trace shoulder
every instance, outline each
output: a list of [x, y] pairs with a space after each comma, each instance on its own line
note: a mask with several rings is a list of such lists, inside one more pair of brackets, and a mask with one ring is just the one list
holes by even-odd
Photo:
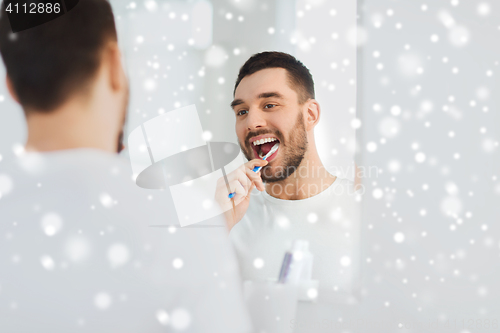
[[362, 184], [357, 184], [353, 181], [347, 178], [338, 177], [334, 182], [330, 188], [330, 194], [337, 196], [357, 196], [362, 194]]
[[333, 184], [334, 189], [335, 188], [340, 188], [338, 187], [345, 189], [354, 190], [355, 186], [355, 182], [347, 178], [339, 177], [338, 176]]

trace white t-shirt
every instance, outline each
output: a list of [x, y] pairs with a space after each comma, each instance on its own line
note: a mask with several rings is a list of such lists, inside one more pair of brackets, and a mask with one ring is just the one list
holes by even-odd
[[312, 279], [319, 281], [318, 299], [335, 302], [340, 297], [344, 297], [356, 292], [359, 287], [359, 254], [360, 250], [359, 237], [359, 204], [356, 198], [360, 195], [354, 191], [354, 184], [350, 180], [337, 178], [327, 189], [316, 195], [302, 200], [284, 200], [273, 197], [265, 192], [253, 191], [247, 213], [231, 230], [230, 237], [237, 252], [243, 279], [256, 280], [277, 279], [285, 252], [291, 248], [292, 241], [296, 239], [308, 240], [310, 252], [314, 255], [313, 264]]
[[42, 154], [28, 153], [9, 164], [4, 160], [0, 166], [0, 332], [52, 332], [126, 333], [171, 332], [247, 332], [251, 330], [250, 321], [243, 300], [237, 263], [225, 227], [185, 228], [168, 227], [179, 223], [168, 191], [145, 190], [136, 186], [132, 180], [129, 163], [114, 155], [91, 149], [76, 149]]

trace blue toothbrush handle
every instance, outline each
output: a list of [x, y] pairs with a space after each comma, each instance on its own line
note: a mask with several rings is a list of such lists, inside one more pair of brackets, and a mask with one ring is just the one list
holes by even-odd
[[263, 166], [256, 166], [255, 168], [254, 166], [253, 172], [255, 172], [255, 173], [259, 172], [262, 167]]
[[[257, 172], [255, 173], [259, 172], [262, 167], [263, 166], [257, 166], [253, 168], [253, 172]], [[228, 197], [229, 198], [231, 199], [232, 198], [236, 195], [236, 192], [233, 192], [229, 194]]]

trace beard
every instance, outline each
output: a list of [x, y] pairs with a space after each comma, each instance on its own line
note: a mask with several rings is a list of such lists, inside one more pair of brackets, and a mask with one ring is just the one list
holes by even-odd
[[126, 147], [123, 144], [124, 131], [125, 123], [122, 127], [118, 136], [117, 149], [117, 153], [119, 153]]
[[117, 140], [117, 153], [120, 153], [125, 147], [123, 143], [123, 141], [125, 129], [127, 119], [129, 100], [129, 86], [127, 82], [126, 94], [125, 92], [125, 94], [122, 105], [122, 112], [123, 116], [122, 119], [122, 123], [120, 127], [120, 129]]
[[253, 155], [253, 151], [248, 140], [252, 137], [265, 134], [274, 134], [280, 142], [279, 151], [282, 157], [282, 161], [280, 165], [272, 166], [268, 164], [261, 169], [261, 177], [264, 183], [269, 183], [278, 182], [286, 179], [292, 175], [297, 169], [304, 158], [307, 148], [308, 141], [307, 138], [307, 134], [304, 123], [304, 118], [302, 112], [300, 112], [295, 125], [289, 134], [288, 139], [285, 141], [282, 133], [278, 130], [272, 132], [264, 130], [250, 132], [247, 136], [246, 141], [249, 147], [245, 149], [240, 142], [240, 146], [245, 156], [249, 160], [254, 159]]

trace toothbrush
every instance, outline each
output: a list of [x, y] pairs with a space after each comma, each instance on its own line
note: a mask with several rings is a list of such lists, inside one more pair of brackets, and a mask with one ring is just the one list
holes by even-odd
[[[279, 147], [279, 143], [276, 143], [272, 148], [262, 159], [263, 160], [265, 160], [277, 151]], [[262, 166], [256, 166], [255, 168], [254, 166], [253, 172], [258, 172], [261, 170]], [[236, 194], [236, 192], [233, 192], [228, 195], [228, 196], [230, 199], [234, 197]]]

